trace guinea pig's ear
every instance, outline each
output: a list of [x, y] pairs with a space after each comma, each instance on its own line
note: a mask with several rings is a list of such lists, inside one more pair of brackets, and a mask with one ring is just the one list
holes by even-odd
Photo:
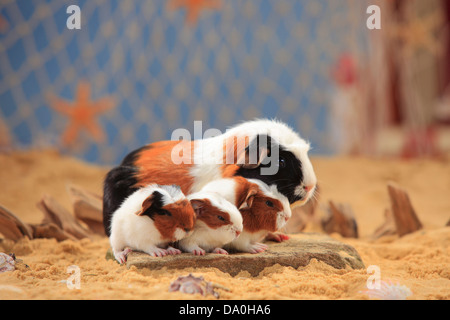
[[271, 147], [271, 137], [266, 135], [257, 135], [247, 146], [243, 152], [238, 152], [237, 165], [243, 168], [248, 169], [254, 169], [260, 166], [263, 160], [267, 158], [270, 153]]
[[239, 210], [252, 207], [253, 201], [258, 191], [258, 187], [253, 185], [247, 189], [247, 193], [243, 199], [238, 205], [238, 208]]
[[191, 200], [190, 201], [191, 205], [194, 210], [195, 213], [197, 217], [202, 215], [202, 214], [204, 210], [204, 200], [200, 199], [193, 199]]
[[153, 218], [152, 210], [153, 211], [155, 210], [153, 209], [161, 208], [162, 206], [162, 201], [161, 201], [163, 196], [160, 192], [155, 190], [155, 191], [143, 201], [141, 209], [137, 212], [136, 211], [136, 215], [140, 216], [145, 215], [150, 216], [148, 217]]

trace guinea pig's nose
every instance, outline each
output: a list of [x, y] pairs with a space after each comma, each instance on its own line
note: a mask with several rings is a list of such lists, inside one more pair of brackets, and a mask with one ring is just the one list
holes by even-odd
[[184, 228], [185, 233], [186, 232], [190, 232], [190, 229], [188, 228]]
[[308, 192], [314, 188], [314, 185], [307, 185], [309, 186], [304, 186], [303, 189], [307, 192]]
[[237, 238], [241, 233], [241, 231], [237, 230], [235, 232]]

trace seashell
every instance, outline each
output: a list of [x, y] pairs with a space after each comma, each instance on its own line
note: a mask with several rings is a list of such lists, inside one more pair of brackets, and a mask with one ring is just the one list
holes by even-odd
[[202, 276], [196, 277], [191, 274], [187, 276], [181, 276], [171, 283], [169, 288], [169, 292], [179, 291], [183, 293], [194, 294], [198, 293], [204, 296], [210, 294], [219, 299], [219, 294], [214, 291], [214, 286], [209, 282], [205, 281]]
[[386, 281], [380, 281], [380, 289], [371, 289], [365, 290], [360, 292], [368, 295], [370, 299], [391, 300], [405, 300], [412, 295], [412, 291], [407, 287], [399, 283], [390, 280]]
[[14, 271], [15, 269], [15, 261], [14, 256], [11, 256], [4, 253], [0, 253], [0, 273], [8, 271]]

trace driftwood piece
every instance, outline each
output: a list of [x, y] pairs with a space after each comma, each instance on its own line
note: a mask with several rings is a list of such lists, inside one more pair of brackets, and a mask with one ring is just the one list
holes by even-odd
[[0, 233], [4, 235], [7, 238], [16, 241], [24, 237], [24, 236], [28, 236], [29, 239], [33, 239], [32, 230], [29, 225], [23, 222], [15, 215], [7, 209], [0, 205]]
[[[317, 208], [319, 204], [318, 196], [314, 196], [304, 205], [299, 207], [295, 207], [292, 211], [292, 216], [287, 222], [283, 230], [284, 232], [289, 233], [298, 233], [303, 231], [309, 223], [313, 221], [315, 217], [315, 213]], [[317, 186], [316, 195], [318, 195], [319, 186]]]
[[77, 239], [88, 238], [92, 237], [90, 231], [85, 229], [81, 225], [69, 211], [68, 211], [54, 199], [50, 195], [45, 195], [42, 199], [38, 204], [38, 208], [44, 213], [45, 217], [43, 223], [53, 223], [66, 232], [72, 235]]
[[397, 186], [392, 183], [388, 184], [388, 191], [390, 198], [391, 202], [391, 206], [392, 212], [398, 235], [401, 236], [411, 233], [418, 230], [422, 228], [422, 224], [418, 218], [414, 209], [412, 206], [409, 196], [405, 190]]
[[14, 241], [18, 241], [24, 237], [31, 239], [40, 238], [54, 238], [58, 241], [68, 240], [66, 239], [75, 240], [91, 237], [91, 232], [83, 227], [75, 218], [75, 217], [50, 196], [44, 196], [38, 206], [44, 213], [44, 221], [40, 224], [26, 224], [9, 210], [0, 205], [0, 233], [6, 238]]
[[97, 234], [105, 236], [105, 233], [103, 223], [102, 203], [102, 199], [100, 196], [84, 190], [82, 188], [72, 185], [68, 185], [68, 191], [72, 199], [73, 207], [75, 216], [82, 221], [88, 226], [90, 230]]
[[386, 209], [385, 212], [385, 220], [383, 224], [376, 229], [372, 236], [373, 239], [377, 239], [384, 236], [397, 234], [397, 230], [392, 212], [390, 209]]
[[28, 237], [29, 239], [42, 238], [54, 238], [58, 241], [69, 239], [76, 240], [76, 238], [63, 230], [53, 223], [37, 224], [28, 224], [23, 222], [15, 215], [12, 212], [1, 206], [0, 207], [0, 233], [6, 238], [14, 241], [18, 241], [24, 237]]
[[338, 204], [336, 205], [333, 201], [329, 201], [328, 213], [326, 217], [322, 218], [322, 227], [325, 232], [329, 234], [336, 232], [340, 234], [344, 237], [358, 238], [358, 230], [356, 220], [355, 220], [353, 211], [349, 204]]
[[58, 241], [62, 241], [70, 239], [71, 240], [77, 240], [74, 236], [66, 232], [53, 223], [44, 223], [46, 224], [33, 225], [35, 224], [29, 226], [33, 229], [33, 237], [36, 238], [54, 238]]

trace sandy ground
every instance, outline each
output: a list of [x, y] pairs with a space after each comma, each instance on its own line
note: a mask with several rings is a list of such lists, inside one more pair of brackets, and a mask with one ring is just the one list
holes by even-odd
[[[383, 282], [390, 282], [409, 289], [412, 293], [407, 299], [450, 299], [450, 227], [444, 227], [450, 217], [450, 160], [413, 160], [409, 161], [342, 157], [338, 158], [312, 158], [321, 187], [320, 198], [323, 202], [330, 200], [350, 204], [355, 212], [360, 234], [360, 239], [345, 239], [336, 234], [331, 236], [355, 247], [367, 267], [375, 265]], [[257, 277], [253, 278], [244, 272], [234, 277], [213, 268], [176, 270], [148, 270], [128, 269], [104, 257], [109, 246], [107, 238], [90, 240], [57, 242], [51, 239], [23, 240], [15, 244], [7, 240], [0, 242], [0, 252], [13, 252], [30, 268], [20, 267], [14, 271], [0, 274], [0, 299], [216, 299], [212, 297], [168, 292], [169, 284], [179, 276], [186, 275], [190, 272], [228, 289], [217, 289], [222, 299], [369, 299], [366, 285], [372, 274], [364, 270], [336, 270], [323, 263], [314, 260], [306, 267], [295, 269], [277, 265], [266, 269]], [[44, 194], [50, 194], [70, 210], [71, 204], [66, 188], [68, 183], [76, 184], [96, 193], [101, 193], [103, 177], [109, 168], [90, 165], [71, 158], [64, 157], [53, 151], [28, 151], [0, 155], [0, 204], [9, 209], [27, 223], [39, 223], [44, 216], [35, 206]], [[383, 213], [390, 203], [385, 185], [392, 180], [407, 189], [424, 229], [401, 238], [390, 235], [374, 241], [369, 237], [383, 221]], [[77, 266], [80, 273], [80, 289], [71, 289], [70, 270], [71, 266]]]

